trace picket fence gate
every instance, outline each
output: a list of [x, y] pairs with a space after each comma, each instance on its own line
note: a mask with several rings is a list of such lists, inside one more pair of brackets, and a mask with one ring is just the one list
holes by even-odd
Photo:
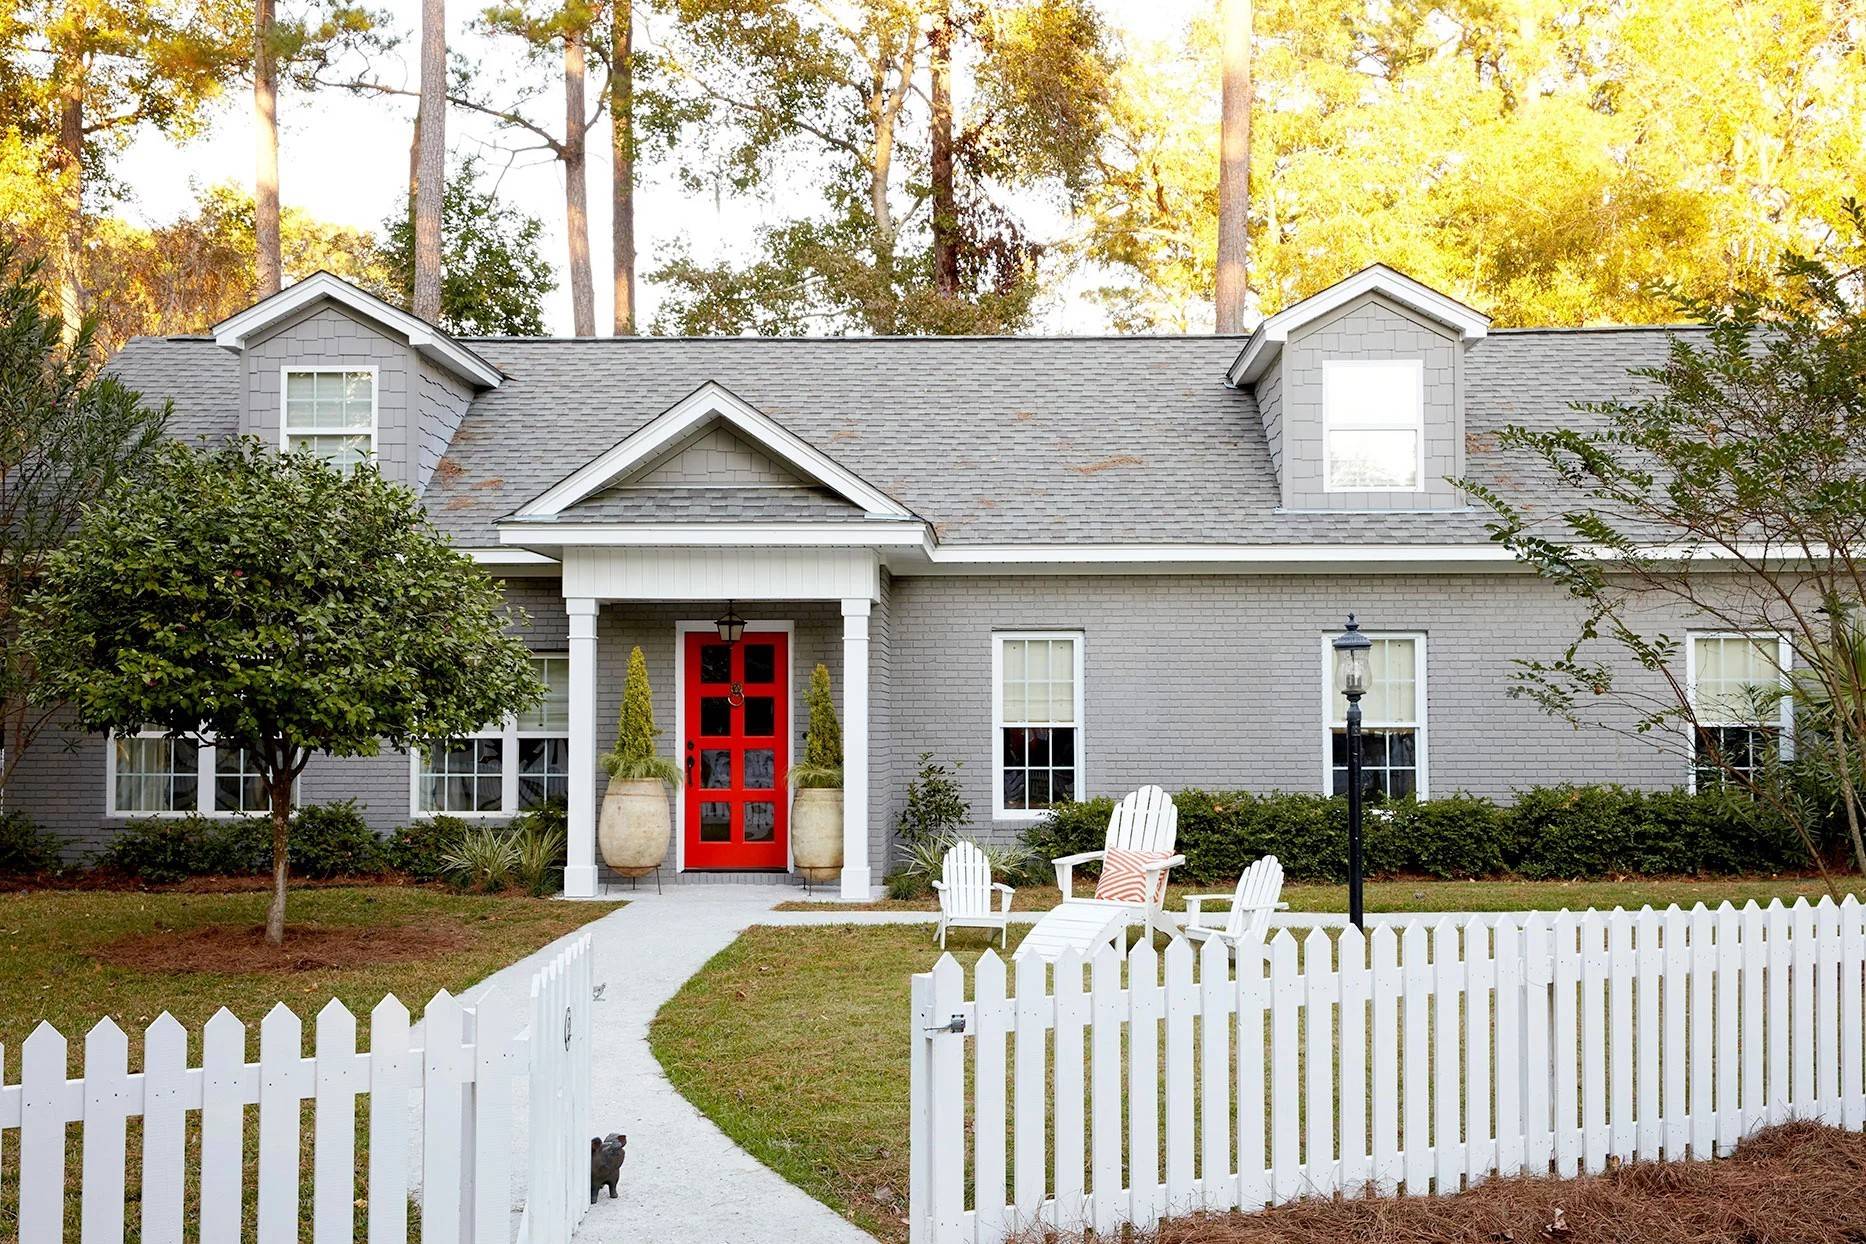
[[[183, 1238], [186, 1116], [199, 1114], [199, 1200], [187, 1209], [197, 1239], [216, 1242], [255, 1238], [262, 1244], [298, 1244], [301, 1184], [309, 1175], [313, 1239], [319, 1244], [350, 1244], [355, 1235], [356, 1200], [367, 1196], [367, 1244], [404, 1244], [408, 1237], [411, 1099], [420, 1092], [420, 1238], [423, 1244], [502, 1244], [513, 1239], [511, 1145], [516, 1083], [522, 1075], [529, 1084], [527, 1191], [518, 1244], [565, 1244], [588, 1206], [591, 956], [587, 933], [547, 962], [531, 979], [528, 1028], [513, 1033], [513, 1015], [495, 1006], [465, 1008], [444, 990], [431, 999], [414, 1031], [405, 1004], [389, 994], [369, 1014], [369, 1052], [356, 1052], [356, 1018], [334, 998], [315, 1017], [315, 1056], [303, 1057], [301, 1018], [280, 1002], [261, 1020], [259, 1062], [246, 1063], [246, 1026], [223, 1007], [202, 1028], [200, 1067], [189, 1067], [187, 1031], [165, 1011], [143, 1033], [143, 1070], [127, 1071], [128, 1040], [108, 1017], [85, 1035], [82, 1078], [67, 1079], [67, 1039], [44, 1022], [19, 1047], [19, 1083], [7, 1084], [7, 1051], [0, 1046], [0, 1151], [12, 1131], [19, 1135], [18, 1238], [24, 1244], [60, 1244], [66, 1237], [66, 1125], [82, 1124], [79, 1238], [86, 1244], [125, 1239], [127, 1120], [142, 1119], [140, 1237], [144, 1244], [178, 1244]], [[244, 1157], [248, 1106], [257, 1106], [256, 1216], [243, 1224]], [[370, 1098], [366, 1187], [356, 1187], [356, 1097]], [[300, 1171], [301, 1103], [315, 1102], [311, 1171]]]
[[1286, 929], [1241, 944], [1235, 963], [1217, 941], [1196, 954], [1185, 940], [1061, 958], [1050, 981], [1040, 960], [1019, 960], [1008, 993], [1006, 964], [989, 950], [977, 964], [969, 1001], [963, 969], [949, 956], [913, 980], [910, 1213], [911, 1244], [998, 1244], [1015, 1232], [1046, 1227], [1103, 1233], [1195, 1210], [1254, 1209], [1307, 1196], [1451, 1193], [1494, 1174], [1600, 1172], [1611, 1163], [1725, 1154], [1753, 1129], [1799, 1117], [1866, 1129], [1862, 1065], [1862, 967], [1866, 962], [1866, 911], [1852, 896], [1839, 903], [1626, 911], [1485, 916], [1296, 936]]

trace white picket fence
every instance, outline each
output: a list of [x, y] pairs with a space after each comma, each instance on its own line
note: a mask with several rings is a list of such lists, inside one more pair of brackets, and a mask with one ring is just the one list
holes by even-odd
[[1359, 931], [1278, 933], [1240, 948], [1235, 971], [1223, 945], [1208, 942], [1199, 955], [1178, 938], [1160, 956], [1149, 941], [1057, 962], [1052, 983], [1038, 959], [1020, 960], [1008, 994], [1005, 963], [988, 951], [975, 968], [971, 1001], [962, 968], [949, 956], [913, 981], [910, 1234], [912, 1244], [998, 1244], [1015, 1231], [1045, 1226], [1102, 1232], [1199, 1209], [1252, 1209], [1308, 1196], [1451, 1192], [1495, 1174], [1599, 1172], [1618, 1162], [1724, 1154], [1753, 1129], [1797, 1117], [1866, 1129], [1862, 1065], [1862, 968], [1866, 961], [1866, 909], [1850, 897], [1843, 903], [1488, 916]]
[[[108, 1017], [85, 1035], [82, 1078], [67, 1078], [67, 1038], [42, 1022], [20, 1047], [18, 1084], [8, 1084], [6, 1050], [0, 1046], [0, 1145], [17, 1131], [19, 1148], [18, 1237], [24, 1244], [58, 1244], [66, 1238], [66, 1125], [82, 1124], [79, 1238], [86, 1243], [124, 1239], [127, 1120], [142, 1119], [140, 1237], [144, 1244], [180, 1244], [185, 1214], [200, 1240], [297, 1244], [302, 1186], [309, 1179], [313, 1237], [320, 1244], [353, 1241], [357, 1200], [366, 1196], [368, 1244], [403, 1244], [408, 1239], [410, 1143], [420, 1136], [420, 1238], [424, 1244], [502, 1244], [513, 1239], [512, 1134], [516, 1085], [528, 1082], [528, 1185], [519, 1244], [565, 1244], [588, 1205], [591, 955], [586, 934], [539, 969], [531, 983], [529, 1027], [514, 1033], [514, 1015], [495, 1006], [467, 1009], [443, 990], [430, 1001], [416, 1029], [399, 999], [387, 995], [370, 1013], [368, 1053], [356, 1052], [357, 1019], [333, 998], [315, 1017], [315, 1056], [303, 1057], [301, 1018], [280, 1003], [260, 1022], [259, 1062], [246, 1062], [247, 1028], [224, 1007], [202, 1027], [200, 1067], [189, 1067], [187, 1031], [165, 1012], [143, 1034], [142, 1071], [128, 1072], [128, 1039]], [[244, 1146], [248, 1107], [257, 1106], [256, 1216], [243, 1221]], [[184, 1206], [185, 1138], [190, 1112], [199, 1114], [199, 1203]], [[356, 1186], [356, 1099], [369, 1096], [367, 1186]], [[301, 1171], [301, 1105], [314, 1101], [312, 1169]]]

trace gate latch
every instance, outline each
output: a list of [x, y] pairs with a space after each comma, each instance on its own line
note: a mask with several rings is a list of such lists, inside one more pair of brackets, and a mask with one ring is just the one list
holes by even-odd
[[927, 1027], [926, 1032], [933, 1033], [963, 1034], [966, 1030], [966, 1017], [962, 1014], [954, 1013], [946, 1024]]

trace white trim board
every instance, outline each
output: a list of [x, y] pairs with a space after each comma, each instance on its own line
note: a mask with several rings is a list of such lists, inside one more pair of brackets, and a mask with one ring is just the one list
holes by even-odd
[[292, 375], [334, 375], [367, 374], [370, 379], [370, 402], [369, 457], [379, 463], [381, 432], [381, 401], [380, 366], [375, 364], [345, 365], [298, 365], [287, 364], [279, 366], [279, 425], [278, 450], [288, 453], [291, 436], [344, 435], [345, 431], [334, 429], [291, 430], [289, 413], [289, 382]]
[[[686, 634], [700, 632], [717, 633], [717, 622], [708, 620], [684, 620], [675, 622], [672, 651], [674, 667], [674, 764], [679, 765], [683, 756], [686, 732], [686, 710], [684, 644]], [[743, 633], [781, 633], [786, 636], [785, 683], [787, 695], [786, 773], [794, 760], [797, 749], [795, 625], [792, 620], [767, 620], [746, 621]], [[683, 768], [683, 781], [675, 786], [673, 829], [676, 873], [686, 871], [684, 858], [686, 791]], [[787, 779], [785, 783], [787, 871], [794, 872], [792, 809], [795, 788]]]
[[991, 749], [992, 815], [993, 823], [1032, 824], [1048, 816], [1050, 809], [1006, 809], [1003, 804], [1003, 744], [1005, 724], [1003, 716], [1003, 648], [1006, 640], [1069, 640], [1073, 643], [1074, 743], [1075, 800], [1084, 801], [1091, 797], [1087, 794], [1085, 662], [1086, 632], [1079, 629], [1020, 630], [1007, 629], [992, 632], [991, 679], [992, 726]]
[[248, 339], [318, 301], [326, 298], [405, 337], [417, 352], [463, 379], [487, 389], [497, 388], [505, 378], [500, 370], [428, 322], [386, 302], [328, 272], [319, 271], [213, 326], [216, 345], [233, 350], [242, 350]]
[[1479, 340], [1488, 334], [1489, 317], [1383, 264], [1374, 264], [1307, 298], [1298, 301], [1260, 323], [1227, 373], [1227, 380], [1234, 386], [1251, 383], [1258, 379], [1278, 355], [1292, 332], [1369, 293], [1377, 294], [1455, 330], [1465, 341]]
[[619, 443], [581, 467], [519, 509], [514, 517], [519, 520], [554, 519], [569, 507], [613, 483], [703, 425], [717, 419], [801, 475], [811, 478], [873, 515], [901, 519], [914, 518], [906, 508], [732, 393], [717, 381], [708, 381]]

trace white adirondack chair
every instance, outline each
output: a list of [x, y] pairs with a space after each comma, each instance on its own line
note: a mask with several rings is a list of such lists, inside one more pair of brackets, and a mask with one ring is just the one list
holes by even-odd
[[[999, 930], [1002, 945], [1008, 941], [1008, 916], [1014, 892], [1010, 885], [992, 882], [988, 858], [975, 843], [961, 840], [948, 850], [942, 859], [942, 878], [931, 883], [938, 896], [940, 911], [937, 933], [939, 946], [944, 950], [948, 928], [971, 927]], [[1001, 900], [994, 911], [993, 896]]]
[[[1261, 935], [1266, 930], [1272, 911], [1287, 910], [1287, 903], [1279, 901], [1283, 877], [1283, 869], [1276, 857], [1266, 855], [1245, 870], [1232, 894], [1186, 895], [1186, 914], [1183, 925], [1183, 934], [1195, 942], [1217, 939], [1234, 952], [1241, 938], [1250, 933]], [[1203, 904], [1229, 901], [1231, 907], [1223, 926], [1209, 926], [1200, 924]]]
[[1104, 849], [1065, 856], [1053, 861], [1062, 904], [1042, 916], [1013, 957], [1036, 956], [1050, 962], [1071, 947], [1086, 953], [1120, 936], [1136, 919], [1171, 936], [1179, 930], [1163, 909], [1164, 877], [1172, 867], [1184, 863], [1184, 856], [1173, 854], [1147, 867], [1148, 898], [1140, 904], [1073, 896], [1073, 870], [1075, 865], [1104, 858], [1108, 849], [1144, 852], [1174, 852], [1178, 812], [1169, 795], [1161, 787], [1149, 785], [1130, 793], [1116, 807], [1109, 822]]

